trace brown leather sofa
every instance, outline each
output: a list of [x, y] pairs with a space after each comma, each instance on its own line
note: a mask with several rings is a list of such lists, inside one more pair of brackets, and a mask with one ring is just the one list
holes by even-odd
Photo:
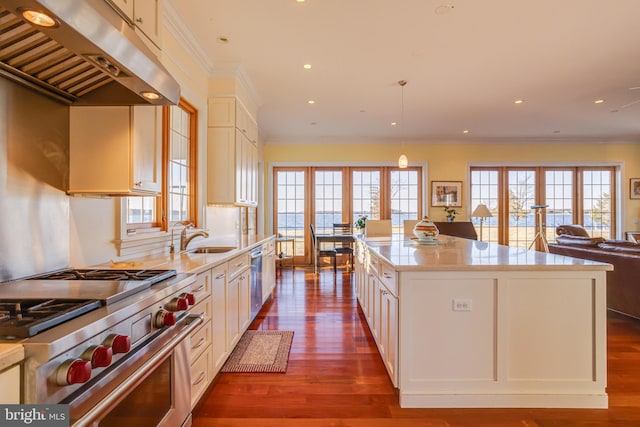
[[477, 234], [474, 226], [472, 222], [462, 221], [455, 221], [451, 222], [434, 222], [440, 234], [449, 235], [451, 236], [464, 238], [468, 239], [477, 240]]
[[590, 237], [585, 229], [579, 225], [561, 225], [556, 228], [556, 243], [549, 243], [549, 252], [556, 254], [608, 263], [614, 266], [613, 270], [607, 272], [607, 307], [611, 310], [636, 318], [640, 319], [640, 274], [640, 244], [622, 240], [606, 240], [600, 237]]

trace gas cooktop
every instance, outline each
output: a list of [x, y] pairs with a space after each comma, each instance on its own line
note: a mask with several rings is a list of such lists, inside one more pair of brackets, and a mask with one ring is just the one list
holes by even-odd
[[139, 281], [143, 280], [153, 284], [176, 275], [176, 270], [155, 270], [151, 269], [137, 270], [98, 269], [67, 269], [44, 274], [29, 278], [29, 280], [115, 280], [120, 281], [135, 280]]
[[0, 300], [0, 336], [26, 338], [100, 307], [102, 303], [98, 300], [74, 300], [48, 299], [36, 299], [32, 300]]

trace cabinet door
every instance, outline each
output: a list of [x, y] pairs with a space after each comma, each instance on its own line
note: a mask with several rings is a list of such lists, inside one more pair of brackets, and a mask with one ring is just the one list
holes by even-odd
[[232, 204], [236, 202], [236, 149], [235, 144], [236, 132], [235, 128], [221, 127], [208, 127], [208, 134], [207, 159], [207, 194], [209, 203]]
[[263, 294], [262, 299], [263, 303], [265, 302], [271, 293], [275, 286], [275, 254], [274, 250], [269, 251], [271, 252], [266, 252], [262, 259], [262, 280]]
[[239, 314], [240, 336], [247, 329], [251, 321], [250, 314], [251, 305], [250, 278], [249, 270], [245, 270], [239, 277]]
[[139, 28], [148, 39], [152, 41], [155, 46], [161, 47], [162, 8], [162, 0], [135, 0], [134, 7], [134, 22], [137, 28]]
[[245, 138], [241, 131], [236, 128], [235, 133], [235, 179], [236, 203], [244, 205], [247, 203], [246, 181], [246, 158], [245, 151], [246, 153]]
[[134, 9], [134, 0], [111, 0], [112, 3], [128, 18], [133, 21]]
[[135, 106], [133, 109], [133, 159], [134, 187], [140, 190], [158, 193], [161, 191], [162, 174], [161, 170], [162, 148], [162, 125], [161, 107], [149, 106]]
[[236, 127], [236, 103], [235, 98], [229, 97], [217, 97], [215, 98], [209, 98], [208, 103], [208, 127]]
[[228, 281], [227, 286], [226, 315], [226, 327], [227, 349], [231, 351], [239, 339], [240, 335], [239, 312], [239, 292], [240, 276], [236, 276], [236, 277]]
[[224, 264], [211, 270], [212, 284], [212, 313], [211, 317], [212, 325], [212, 346], [214, 373], [217, 373], [224, 363], [228, 354], [230, 347], [227, 346], [227, 323], [229, 320], [227, 313], [227, 300], [228, 298], [226, 282], [227, 276], [227, 265]]
[[397, 314], [397, 300], [387, 289], [381, 288], [380, 313], [380, 329], [379, 350], [391, 379], [394, 386], [397, 386], [397, 362], [398, 334], [397, 327], [398, 323]]

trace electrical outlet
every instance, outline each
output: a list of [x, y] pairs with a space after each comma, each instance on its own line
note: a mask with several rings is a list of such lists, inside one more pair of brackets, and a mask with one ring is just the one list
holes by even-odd
[[472, 300], [470, 299], [453, 299], [452, 303], [452, 307], [453, 311], [472, 311]]

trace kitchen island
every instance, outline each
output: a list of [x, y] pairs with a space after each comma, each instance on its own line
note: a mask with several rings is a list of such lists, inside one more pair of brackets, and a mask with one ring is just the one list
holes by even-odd
[[398, 389], [401, 407], [545, 407], [605, 408], [609, 405], [606, 390], [606, 272], [612, 265], [517, 248], [440, 235], [436, 245], [419, 245], [415, 241], [396, 235], [384, 240], [358, 240], [355, 282], [357, 296], [392, 381]]

